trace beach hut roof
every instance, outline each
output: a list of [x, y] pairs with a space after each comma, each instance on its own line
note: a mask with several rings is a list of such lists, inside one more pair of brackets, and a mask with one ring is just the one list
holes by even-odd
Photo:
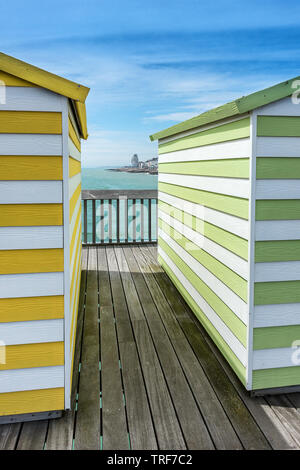
[[170, 136], [178, 133], [205, 125], [227, 118], [243, 114], [265, 105], [292, 95], [300, 87], [300, 75], [287, 81], [282, 82], [273, 86], [237, 99], [233, 101], [220, 106], [177, 124], [150, 136], [150, 140], [152, 141]]
[[86, 114], [85, 101], [90, 89], [82, 85], [51, 73], [3, 53], [0, 53], [0, 70], [6, 73], [14, 76], [38, 86], [69, 98], [73, 101], [82, 138], [87, 139], [87, 129]]

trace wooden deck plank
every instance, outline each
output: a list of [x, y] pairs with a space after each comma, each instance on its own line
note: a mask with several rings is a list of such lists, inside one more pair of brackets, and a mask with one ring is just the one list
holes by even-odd
[[[122, 373], [124, 384], [126, 409], [130, 438], [130, 447], [135, 450], [153, 450], [157, 449], [157, 444], [144, 381], [138, 356], [137, 349], [133, 334], [129, 315], [118, 266], [113, 248], [106, 248], [107, 257], [102, 256], [102, 262], [108, 270], [111, 284], [112, 300], [114, 306], [118, 336]], [[101, 294], [101, 285], [100, 287], [100, 296]]]
[[9, 424], [1, 425], [0, 428], [0, 450], [14, 450], [16, 446], [21, 428], [21, 423], [15, 423], [13, 424]]
[[153, 340], [165, 377], [181, 427], [188, 449], [214, 449], [214, 445], [202, 417], [192, 393], [175, 352], [169, 339], [149, 290], [133, 254], [136, 248], [124, 247], [123, 251], [133, 279]]
[[[158, 264], [152, 263], [151, 267], [157, 279], [163, 290], [170, 305], [173, 309], [175, 313], [179, 311], [178, 319], [183, 329], [215, 392], [219, 398], [235, 430], [245, 449], [270, 449], [271, 447], [263, 434], [256, 424], [248, 410], [239, 396], [215, 357], [212, 354], [201, 332], [202, 328], [196, 319], [181, 296], [162, 269]], [[182, 321], [182, 317], [184, 312], [194, 320], [192, 323]]]
[[133, 249], [134, 255], [144, 276], [145, 281], [157, 306], [161, 318], [171, 340], [180, 362], [194, 395], [213, 440], [217, 449], [241, 449], [241, 444], [221, 404], [209, 382], [173, 312], [154, 276], [149, 266], [149, 262], [144, 258], [140, 249]]
[[144, 377], [146, 385], [159, 446], [160, 449], [185, 449], [186, 445], [182, 433], [163, 374], [143, 313], [143, 312], [122, 248], [116, 247], [115, 252], [118, 263], [129, 312], [131, 319], [136, 340]]
[[76, 420], [75, 437], [75, 450], [95, 450], [100, 449], [100, 387], [99, 364], [99, 333], [98, 310], [98, 290], [97, 267], [97, 255], [96, 248], [89, 248], [88, 257], [88, 269], [87, 280], [86, 301], [82, 348], [81, 365], [79, 381], [78, 407]]
[[27, 422], [23, 423], [20, 435], [17, 446], [17, 450], [45, 450], [45, 445], [48, 426], [48, 420], [43, 420], [41, 421], [37, 421]]
[[268, 403], [274, 411], [282, 423], [290, 433], [297, 444], [300, 448], [300, 415], [298, 411], [291, 404], [287, 396], [283, 395], [275, 395], [271, 396], [267, 396], [266, 399]]

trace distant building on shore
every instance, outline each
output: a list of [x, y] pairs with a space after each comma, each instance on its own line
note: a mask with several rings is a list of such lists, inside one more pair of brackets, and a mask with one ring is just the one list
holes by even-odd
[[134, 154], [131, 159], [131, 166], [136, 168], [139, 167], [139, 159], [137, 154]]

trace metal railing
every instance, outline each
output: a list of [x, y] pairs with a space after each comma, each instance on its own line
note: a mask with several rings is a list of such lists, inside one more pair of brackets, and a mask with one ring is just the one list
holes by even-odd
[[102, 244], [125, 243], [148, 243], [157, 241], [157, 200], [158, 194], [156, 190], [82, 190], [82, 197], [83, 225], [83, 244]]

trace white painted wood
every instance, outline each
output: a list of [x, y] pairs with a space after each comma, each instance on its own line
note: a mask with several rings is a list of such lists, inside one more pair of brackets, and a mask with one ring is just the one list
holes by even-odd
[[290, 261], [286, 262], [263, 262], [255, 263], [255, 282], [276, 282], [285, 281], [300, 280], [300, 261]]
[[163, 250], [159, 245], [158, 250], [159, 254], [164, 260], [179, 281], [198, 305], [208, 319], [220, 334], [231, 349], [241, 362], [244, 365], [246, 365], [246, 350], [236, 337], [198, 292], [187, 279]]
[[25, 227], [21, 226], [19, 227], [0, 227], [0, 249], [3, 250], [32, 249], [63, 248], [63, 226], [33, 226]]
[[53, 319], [51, 320], [23, 321], [8, 323], [0, 323], [0, 338], [7, 347], [8, 345], [31, 344], [53, 342], [59, 342], [64, 341], [64, 319]]
[[300, 179], [267, 179], [265, 180], [256, 180], [256, 199], [300, 199]]
[[249, 198], [249, 180], [236, 178], [232, 179], [231, 178], [211, 177], [188, 175], [166, 174], [159, 173], [158, 181], [175, 185], [206, 191], [238, 197], [243, 198]]
[[75, 208], [73, 212], [71, 220], [69, 229], [70, 231], [70, 237], [71, 237], [74, 230], [75, 225], [78, 214], [78, 211], [81, 211], [81, 198], [79, 198], [76, 203]]
[[71, 200], [71, 198], [81, 182], [81, 173], [79, 173], [73, 176], [74, 177], [69, 178], [69, 197]]
[[221, 281], [203, 266], [170, 237], [159, 228], [159, 235], [175, 252], [200, 279], [212, 290], [246, 325], [247, 323], [247, 304], [237, 295]]
[[59, 112], [62, 110], [62, 96], [43, 88], [35, 87], [6, 87], [6, 103], [0, 103], [0, 111], [26, 111]]
[[24, 134], [0, 134], [0, 143], [1, 155], [32, 155], [43, 156], [41, 155], [50, 156], [62, 156], [62, 135], [56, 135]]
[[252, 390], [253, 366], [253, 332], [254, 310], [254, 274], [255, 252], [255, 227], [256, 191], [256, 159], [257, 137], [257, 113], [255, 109], [251, 114], [250, 119], [250, 142], [251, 146], [250, 169], [249, 179], [250, 187], [249, 214], [248, 218], [249, 222], [248, 226], [249, 230], [248, 243], [248, 267], [249, 271], [248, 276], [248, 302], [247, 309], [248, 307], [247, 330], [247, 353], [246, 376], [246, 390]]
[[78, 229], [75, 236], [75, 243], [74, 241], [73, 251], [71, 255], [70, 270], [71, 278], [73, 274], [73, 272], [74, 264], [77, 258], [78, 253], [76, 249], [77, 245], [81, 238], [81, 234], [79, 229]]
[[79, 161], [81, 161], [81, 154], [73, 143], [71, 139], [72, 138], [68, 138], [69, 156], [70, 156], [75, 159]]
[[181, 234], [182, 234], [192, 242], [215, 258], [246, 280], [248, 277], [248, 262], [225, 248], [207, 238], [200, 233], [193, 230], [191, 228], [165, 213], [160, 209], [158, 209], [158, 217], [176, 230]]
[[247, 240], [249, 234], [248, 221], [207, 207], [170, 195], [159, 190], [158, 195], [158, 200], [162, 201], [170, 205], [196, 217], [206, 222], [208, 222], [227, 231], [235, 234]]
[[245, 113], [237, 116], [222, 119], [216, 122], [210, 123], [205, 125], [199, 126], [196, 128], [186, 130], [170, 136], [159, 139], [159, 144], [161, 144], [169, 142], [180, 139], [183, 137], [195, 134], [210, 129], [216, 128], [229, 123], [239, 121], [245, 118], [249, 117], [249, 113]]
[[62, 203], [62, 181], [0, 181], [0, 204], [31, 204], [54, 203]]
[[281, 116], [300, 116], [300, 106], [293, 103], [291, 95], [287, 97], [274, 102], [261, 107], [257, 109], [258, 115]]
[[289, 303], [287, 304], [259, 305], [255, 306], [254, 311], [254, 328], [267, 327], [277, 326], [300, 325], [300, 303]]
[[49, 367], [41, 367], [22, 369], [0, 371], [0, 393], [19, 392], [17, 391], [37, 390], [44, 389], [59, 388], [64, 386], [64, 366], [51, 366]]
[[[297, 366], [293, 359], [295, 351], [299, 361], [300, 357], [300, 350], [297, 355], [297, 349], [291, 347], [289, 348], [279, 348], [259, 350], [255, 350], [253, 353], [253, 370], [280, 368], [283, 367], [293, 367]], [[298, 362], [298, 367], [300, 365]]]
[[0, 298], [32, 297], [40, 296], [63, 295], [64, 293], [64, 277], [62, 272], [57, 272], [53, 273], [45, 273], [23, 274], [18, 274], [0, 275]]
[[275, 221], [272, 220], [268, 221], [255, 221], [256, 231], [256, 241], [289, 240], [295, 240], [300, 239], [300, 220], [277, 220]]
[[183, 162], [194, 161], [203, 161], [219, 159], [248, 158], [250, 157], [250, 138], [245, 138], [236, 140], [230, 141], [183, 150], [158, 155], [159, 163]]
[[300, 157], [300, 137], [257, 137], [257, 157]]
[[62, 117], [62, 133], [63, 137], [62, 144], [63, 166], [63, 203], [64, 209], [63, 213], [64, 229], [64, 244], [65, 248], [64, 253], [64, 277], [63, 281], [64, 291], [64, 334], [65, 372], [65, 378], [64, 383], [65, 391], [65, 409], [70, 409], [71, 381], [71, 365], [72, 359], [70, 355], [70, 326], [71, 322], [70, 303], [70, 286], [71, 282], [70, 265], [70, 238], [69, 205], [70, 194], [69, 193], [69, 160], [70, 150], [69, 143], [71, 140], [69, 137], [69, 123], [68, 112], [69, 102], [67, 98], [64, 97]]

